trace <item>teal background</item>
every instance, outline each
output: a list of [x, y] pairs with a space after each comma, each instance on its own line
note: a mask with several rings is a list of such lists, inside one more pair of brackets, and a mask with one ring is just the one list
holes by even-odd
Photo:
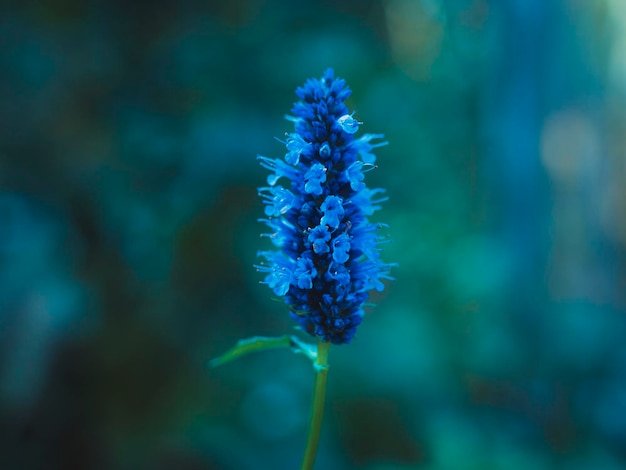
[[377, 152], [379, 168], [366, 174], [367, 185], [386, 188], [389, 200], [373, 220], [390, 224], [383, 259], [400, 263], [382, 295], [377, 293], [352, 345], [331, 348], [328, 394], [317, 468], [383, 470], [626, 469], [626, 47], [626, 6], [619, 0], [355, 0], [294, 2], [267, 0], [121, 2], [50, 0], [2, 3], [0, 21], [0, 469], [295, 469], [303, 453], [313, 374], [307, 359], [284, 351], [264, 352], [211, 370], [207, 363], [243, 337], [292, 333], [294, 324], [253, 267], [258, 250], [268, 248], [257, 189], [268, 175], [257, 163], [256, 154], [279, 158], [286, 149], [274, 139], [293, 129], [283, 116], [290, 112], [296, 86], [332, 67], [355, 91], [348, 104], [363, 123], [362, 132], [384, 133], [390, 144]]

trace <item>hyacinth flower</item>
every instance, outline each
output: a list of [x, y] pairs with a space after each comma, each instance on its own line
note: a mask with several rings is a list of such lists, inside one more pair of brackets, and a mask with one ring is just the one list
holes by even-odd
[[254, 338], [240, 342], [229, 352], [214, 361], [217, 365], [249, 352], [276, 347], [290, 347], [304, 353], [314, 361], [316, 376], [308, 442], [301, 469], [312, 468], [318, 444], [327, 375], [329, 345], [350, 343], [363, 319], [363, 307], [371, 290], [382, 291], [392, 265], [383, 262], [380, 257], [380, 244], [384, 241], [377, 233], [382, 224], [371, 224], [368, 219], [385, 199], [382, 189], [369, 189], [364, 182], [366, 172], [374, 168], [376, 159], [373, 149], [387, 144], [380, 141], [382, 134], [356, 135], [361, 124], [343, 103], [352, 93], [343, 80], [335, 77], [333, 70], [329, 68], [320, 79], [310, 79], [295, 91], [299, 100], [286, 118], [294, 123], [294, 132], [287, 134], [284, 143], [287, 151], [283, 158], [258, 157], [262, 166], [270, 171], [266, 185], [258, 189], [264, 203], [265, 218], [261, 219], [269, 229], [267, 235], [276, 249], [259, 252], [262, 261], [255, 267], [265, 275], [263, 281], [288, 306], [291, 316], [302, 330], [317, 339], [317, 348], [289, 335], [277, 338]]

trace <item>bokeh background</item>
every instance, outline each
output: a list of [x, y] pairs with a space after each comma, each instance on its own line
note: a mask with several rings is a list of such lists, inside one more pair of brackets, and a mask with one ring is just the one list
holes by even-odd
[[263, 207], [255, 191], [267, 178], [255, 155], [282, 156], [285, 147], [274, 139], [292, 129], [284, 117], [295, 99], [294, 88], [331, 66], [355, 91], [349, 103], [367, 132], [384, 133], [391, 145], [378, 150], [379, 168], [367, 174], [368, 185], [386, 188], [390, 199], [374, 219], [390, 225], [384, 259], [400, 263], [384, 293], [377, 296], [352, 345], [332, 348], [328, 398], [317, 469], [406, 469], [461, 470], [625, 469], [626, 461], [626, 3], [621, 0], [266, 0], [118, 2], [114, 1], [47, 0], [36, 2], [3, 2], [0, 17], [0, 469], [295, 469], [304, 447], [313, 373], [308, 360], [287, 351], [264, 352], [211, 370], [207, 362], [246, 336], [292, 333], [294, 324], [252, 266], [268, 240], [260, 238]]

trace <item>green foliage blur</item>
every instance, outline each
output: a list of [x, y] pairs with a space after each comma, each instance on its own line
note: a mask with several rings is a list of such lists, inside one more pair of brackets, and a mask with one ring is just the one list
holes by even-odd
[[264, 284], [253, 267], [258, 249], [268, 249], [257, 190], [268, 174], [257, 164], [256, 154], [279, 158], [286, 150], [277, 140], [293, 128], [284, 118], [295, 99], [294, 88], [332, 66], [354, 91], [348, 105], [364, 123], [361, 132], [384, 133], [391, 145], [378, 149], [378, 168], [366, 174], [369, 186], [386, 188], [389, 199], [374, 220], [390, 224], [383, 259], [400, 263], [384, 293], [375, 296], [352, 345], [331, 348], [328, 397], [317, 468], [327, 470], [465, 470], [624, 469], [626, 462], [626, 4], [620, 0], [302, 0], [156, 1], [150, 2], [47, 0], [36, 2], [2, 2], [0, 24], [0, 469], [87, 469], [232, 470], [297, 468], [303, 451], [314, 371], [306, 358], [281, 350], [246, 357], [212, 370], [207, 363], [244, 337], [295, 333], [286, 308]]

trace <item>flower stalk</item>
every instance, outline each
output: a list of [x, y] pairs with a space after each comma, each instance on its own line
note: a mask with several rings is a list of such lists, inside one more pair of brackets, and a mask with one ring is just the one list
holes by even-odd
[[317, 356], [314, 367], [316, 373], [315, 378], [312, 404], [310, 416], [307, 443], [302, 463], [301, 470], [309, 470], [313, 469], [318, 447], [321, 429], [326, 391], [326, 387], [328, 368], [328, 355], [330, 343], [319, 340], [318, 343], [318, 349]]

